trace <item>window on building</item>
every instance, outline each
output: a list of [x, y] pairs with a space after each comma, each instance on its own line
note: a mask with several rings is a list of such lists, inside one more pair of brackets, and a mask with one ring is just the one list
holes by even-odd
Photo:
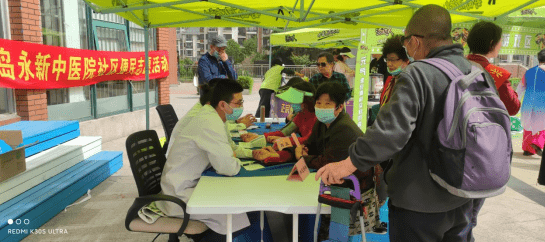
[[228, 40], [232, 39], [232, 34], [225, 34], [224, 37], [227, 41]]
[[[130, 22], [129, 21], [130, 32], [129, 30], [130, 40], [130, 47], [131, 51], [140, 52], [146, 51], [145, 50], [145, 45], [144, 36], [145, 36], [143, 27], [141, 27], [134, 23]], [[157, 45], [155, 35], [156, 37], [156, 30], [154, 29], [148, 29], [149, 37], [149, 42], [148, 40], [149, 46], [149, 50], [152, 51], [156, 50]]]
[[[63, 47], [67, 47], [66, 34], [71, 34], [80, 35], [80, 46], [68, 46], [75, 48], [88, 48], [87, 39], [87, 33], [81, 31], [74, 33], [69, 33], [65, 31], [65, 17], [72, 19], [79, 19], [78, 24], [82, 24], [82, 16], [79, 14], [85, 14], [84, 9], [81, 3], [75, 4], [65, 4], [65, 2], [60, 0], [40, 0], [43, 40], [43, 44]], [[86, 119], [92, 117], [91, 104], [91, 97], [85, 93], [89, 93], [90, 87], [87, 86], [83, 87], [78, 87], [59, 89], [48, 89], [46, 93], [48, 109], [48, 119], [53, 120], [63, 120]], [[85, 24], [85, 15], [83, 15], [83, 24]]]
[[[130, 32], [129, 30], [130, 40], [130, 50], [132, 51], [145, 52], [145, 37], [144, 28], [134, 23], [129, 22]], [[130, 82], [132, 89], [132, 102], [133, 110], [137, 109], [141, 109], [145, 108], [145, 81], [132, 81]], [[152, 78], [149, 82], [149, 104], [153, 105], [157, 104], [157, 80]], [[149, 37], [149, 50], [153, 51], [157, 49], [156, 38], [156, 29], [148, 29]]]
[[[9, 114], [15, 112], [15, 105], [13, 89], [5, 88], [0, 88], [0, 114]], [[10, 39], [10, 27], [8, 7], [7, 0], [0, 0], [0, 38], [6, 39]]]
[[207, 39], [209, 40], [217, 36], [218, 36], [218, 34], [214, 32], [210, 33], [208, 33], [208, 38]]
[[[114, 14], [99, 14], [93, 13], [93, 24], [95, 28], [95, 37], [97, 50], [106, 51], [128, 51], [129, 47], [127, 30], [125, 20]], [[125, 81], [105, 81], [96, 84], [97, 112], [97, 116], [101, 117], [104, 116], [113, 115], [117, 113], [126, 112], [130, 110], [129, 103], [128, 88], [129, 82]]]
[[41, 10], [42, 30], [43, 40], [43, 44], [47, 45], [60, 46], [65, 46], [65, 34], [64, 27], [63, 8], [63, 4], [61, 0], [40, 0]]
[[82, 0], [78, 0], [78, 13], [79, 21], [80, 37], [80, 41], [81, 49], [90, 49], [89, 45], [88, 34], [87, 13], [87, 7], [86, 3]]

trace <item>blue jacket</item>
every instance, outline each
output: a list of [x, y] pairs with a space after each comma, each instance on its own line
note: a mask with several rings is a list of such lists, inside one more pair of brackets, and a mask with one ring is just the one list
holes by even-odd
[[228, 60], [224, 61], [218, 60], [213, 56], [208, 53], [206, 53], [199, 59], [198, 64], [198, 73], [199, 85], [207, 83], [211, 80], [215, 78], [219, 78], [236, 80], [238, 77], [230, 61]]

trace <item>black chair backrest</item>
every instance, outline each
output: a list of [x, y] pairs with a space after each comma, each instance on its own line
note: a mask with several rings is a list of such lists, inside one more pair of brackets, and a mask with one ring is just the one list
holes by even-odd
[[126, 148], [132, 172], [135, 179], [139, 194], [139, 196], [143, 196], [157, 194], [161, 191], [160, 180], [166, 160], [166, 158], [162, 150], [157, 134], [155, 130], [146, 130], [134, 133], [129, 136], [126, 141]]
[[175, 126], [178, 121], [178, 118], [172, 105], [170, 104], [166, 104], [168, 105], [160, 105], [156, 107], [156, 111], [157, 110], [161, 120], [163, 127], [165, 131], [165, 135], [167, 138], [167, 140], [170, 140], [170, 136]]
[[165, 141], [163, 150], [166, 156], [166, 152], [170, 139], [170, 137], [175, 126], [178, 121], [178, 118], [176, 114], [174, 109], [171, 104], [167, 104], [165, 105], [160, 105], [156, 107], [156, 111], [157, 110], [163, 126], [166, 138], [166, 143]]

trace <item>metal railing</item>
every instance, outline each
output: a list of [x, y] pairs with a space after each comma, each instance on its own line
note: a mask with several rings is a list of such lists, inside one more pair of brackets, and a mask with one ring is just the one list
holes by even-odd
[[[269, 69], [268, 64], [254, 64], [250, 65], [236, 64], [234, 67], [236, 71], [238, 76], [249, 76], [255, 78], [264, 78], [265, 74]], [[291, 70], [301, 73], [310, 78], [311, 77], [320, 72], [316, 66], [292, 65], [288, 65], [284, 68]], [[188, 81], [192, 80], [197, 70], [197, 65], [185, 65], [180, 67], [179, 75], [179, 81]], [[288, 79], [292, 77], [293, 76], [288, 76]], [[353, 65], [349, 67], [354, 68]]]

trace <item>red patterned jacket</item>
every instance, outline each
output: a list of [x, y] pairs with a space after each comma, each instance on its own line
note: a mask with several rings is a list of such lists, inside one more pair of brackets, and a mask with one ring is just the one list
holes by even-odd
[[511, 74], [506, 70], [502, 68], [489, 63], [488, 59], [482, 55], [471, 54], [466, 57], [471, 61], [473, 61], [481, 65], [485, 70], [489, 72], [494, 79], [501, 100], [504, 104], [506, 106], [507, 110], [511, 116], [516, 115], [521, 108], [521, 104], [518, 98], [518, 94], [514, 91], [508, 79]]

